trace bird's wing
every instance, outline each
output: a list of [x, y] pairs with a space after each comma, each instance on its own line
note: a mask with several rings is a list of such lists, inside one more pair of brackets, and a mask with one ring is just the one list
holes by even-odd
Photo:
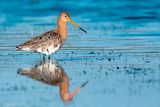
[[51, 43], [56, 45], [60, 37], [60, 36], [57, 32], [53, 31], [49, 31], [49, 32], [44, 33], [39, 36], [35, 37], [32, 39], [16, 47], [20, 49], [26, 48], [30, 48], [32, 50], [36, 49], [40, 47], [42, 48], [48, 46], [46, 45], [51, 45]]

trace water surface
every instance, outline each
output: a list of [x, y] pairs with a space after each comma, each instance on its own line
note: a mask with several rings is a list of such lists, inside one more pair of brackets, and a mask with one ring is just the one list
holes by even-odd
[[[65, 106], [78, 107], [84, 106], [89, 107], [105, 106], [114, 107], [159, 107], [160, 89], [160, 30], [159, 32], [160, 24], [160, 1], [158, 0], [99, 0], [77, 0], [79, 1], [63, 0], [60, 1], [56, 0], [9, 0], [11, 1], [1, 0], [0, 3], [0, 96], [0, 107], [41, 107], [46, 106], [51, 107], [56, 106], [61, 107]], [[42, 60], [42, 55], [38, 53], [19, 51], [15, 51], [15, 46], [22, 43], [27, 40], [46, 31], [50, 30], [56, 27], [56, 22], [57, 16], [61, 10], [65, 10], [69, 12], [72, 19], [84, 28], [88, 33], [87, 35], [68, 23], [69, 34], [68, 38], [61, 50], [52, 56], [52, 60], [58, 61], [68, 75], [70, 82], [70, 91], [71, 91], [81, 84], [88, 80], [88, 84], [80, 90], [78, 94], [74, 97], [72, 102], [66, 104], [60, 99], [58, 87], [52, 86], [17, 74], [18, 68], [26, 68], [34, 66]]]

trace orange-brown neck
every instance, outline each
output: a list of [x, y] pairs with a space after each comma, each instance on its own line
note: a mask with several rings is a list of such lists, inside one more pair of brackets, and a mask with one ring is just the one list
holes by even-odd
[[68, 99], [69, 94], [70, 96], [69, 91], [69, 82], [68, 77], [65, 73], [63, 76], [62, 83], [61, 81], [59, 85], [60, 89], [60, 95], [63, 101], [69, 100]]
[[58, 26], [57, 30], [60, 35], [61, 35], [62, 39], [66, 39], [67, 37], [68, 32], [67, 31], [67, 27], [66, 22], [62, 21], [61, 22], [59, 18], [58, 22]]
[[68, 78], [64, 77], [61, 83], [60, 84], [60, 93], [62, 93], [60, 94], [69, 93], [69, 82]]

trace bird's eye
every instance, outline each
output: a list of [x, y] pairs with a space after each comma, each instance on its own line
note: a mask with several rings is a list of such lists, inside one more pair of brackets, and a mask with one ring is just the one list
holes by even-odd
[[66, 15], [65, 17], [67, 17]]

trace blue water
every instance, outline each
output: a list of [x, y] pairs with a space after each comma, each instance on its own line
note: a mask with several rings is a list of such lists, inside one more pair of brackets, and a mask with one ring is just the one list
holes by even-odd
[[[61, 107], [65, 106], [78, 107], [106, 107], [104, 106], [113, 107], [160, 107], [159, 97], [160, 98], [160, 33], [159, 29], [160, 27], [160, 0], [77, 0], [73, 1], [69, 0], [0, 0], [0, 107], [42, 107], [46, 106], [51, 107], [55, 106]], [[52, 60], [57, 61], [64, 70], [64, 72], [69, 76], [70, 90], [71, 91], [76, 87], [88, 80], [88, 84], [83, 88], [80, 91], [73, 99], [70, 103], [64, 103], [61, 99], [59, 93], [59, 88], [55, 86], [51, 86], [21, 75], [17, 74], [18, 68], [29, 68], [34, 67], [37, 63], [41, 62], [42, 55], [36, 53], [20, 51], [15, 51], [15, 46], [20, 44], [29, 39], [44, 32], [48, 31], [56, 27], [57, 16], [61, 11], [65, 11], [69, 12], [72, 19], [88, 32], [87, 35], [68, 23], [69, 35], [62, 49], [52, 56]]]

